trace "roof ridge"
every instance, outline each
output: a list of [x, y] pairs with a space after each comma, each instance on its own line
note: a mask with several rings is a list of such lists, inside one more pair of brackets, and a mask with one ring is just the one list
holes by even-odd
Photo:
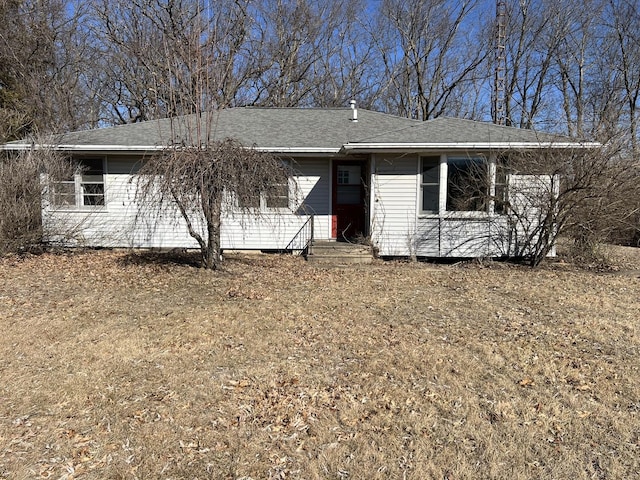
[[286, 107], [270, 106], [250, 105], [241, 106], [228, 108], [223, 108], [218, 110], [225, 110], [229, 111], [234, 110], [248, 109], [261, 110], [287, 110], [306, 111], [317, 110], [321, 111], [334, 110], [350, 110], [350, 107]]

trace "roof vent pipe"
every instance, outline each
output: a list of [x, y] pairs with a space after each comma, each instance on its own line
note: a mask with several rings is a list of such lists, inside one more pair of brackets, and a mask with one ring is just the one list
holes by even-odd
[[357, 122], [358, 120], [358, 114], [356, 106], [356, 101], [352, 99], [352, 100], [349, 101], [352, 112], [351, 122]]

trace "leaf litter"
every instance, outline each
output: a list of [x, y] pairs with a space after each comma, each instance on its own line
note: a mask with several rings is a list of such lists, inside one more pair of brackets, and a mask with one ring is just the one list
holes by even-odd
[[230, 256], [221, 272], [213, 273], [151, 255], [108, 251], [78, 252], [2, 258], [0, 262], [0, 478], [567, 478], [631, 478], [639, 469], [640, 448], [638, 335], [640, 279], [630, 273], [640, 264], [636, 250], [618, 250], [625, 267], [605, 274], [556, 262], [537, 270], [501, 263], [443, 265], [385, 262], [353, 268], [318, 267], [291, 256]]

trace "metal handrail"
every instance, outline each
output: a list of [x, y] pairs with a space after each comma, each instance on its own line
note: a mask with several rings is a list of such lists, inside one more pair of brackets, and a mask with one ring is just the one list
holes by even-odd
[[314, 238], [314, 216], [310, 215], [309, 217], [294, 236], [285, 249], [287, 251], [299, 251], [299, 256], [309, 252], [311, 246]]

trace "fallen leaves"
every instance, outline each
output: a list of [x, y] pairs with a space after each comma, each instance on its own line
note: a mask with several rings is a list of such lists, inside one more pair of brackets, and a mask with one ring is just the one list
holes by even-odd
[[637, 280], [610, 275], [600, 276], [565, 268], [532, 270], [498, 264], [489, 268], [384, 262], [357, 268], [320, 268], [293, 257], [234, 257], [226, 262], [221, 272], [211, 273], [176, 263], [162, 264], [149, 257], [102, 251], [0, 262], [0, 315], [3, 331], [0, 341], [0, 477], [45, 478], [243, 478], [393, 478], [419, 471], [423, 477], [444, 478], [446, 466], [457, 465], [451, 476], [474, 478], [491, 471], [494, 478], [564, 477], [594, 450], [619, 452], [606, 468], [627, 474], [640, 451], [637, 440], [638, 330]]
[[534, 381], [533, 379], [529, 377], [526, 377], [522, 379], [517, 383], [522, 387], [529, 387], [533, 386], [535, 382]]

